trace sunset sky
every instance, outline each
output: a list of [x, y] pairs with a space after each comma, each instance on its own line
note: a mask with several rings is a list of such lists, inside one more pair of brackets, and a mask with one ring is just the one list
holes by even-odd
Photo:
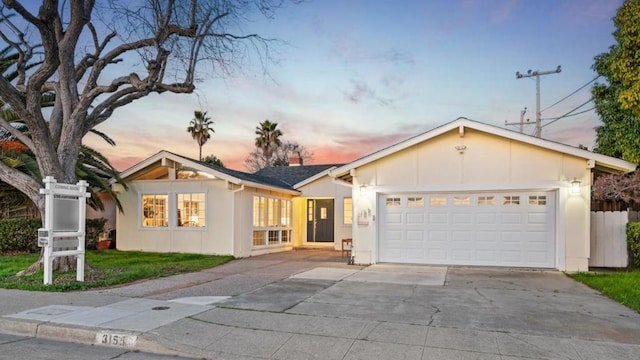
[[[503, 127], [506, 121], [517, 122], [523, 107], [529, 108], [525, 117], [535, 121], [535, 79], [516, 79], [515, 71], [552, 70], [561, 64], [562, 73], [544, 76], [541, 81], [542, 109], [551, 105], [593, 79], [595, 75], [591, 68], [595, 56], [614, 44], [612, 19], [623, 0], [501, 0], [431, 1], [317, 0], [289, 6], [278, 12], [273, 20], [260, 20], [246, 25], [246, 30], [287, 42], [277, 47], [278, 64], [268, 65], [269, 76], [265, 76], [256, 59], [226, 79], [204, 73], [195, 93], [188, 95], [165, 94], [152, 96], [117, 110], [109, 121], [97, 127], [116, 141], [117, 147], [110, 147], [92, 135], [87, 136], [84, 141], [107, 155], [120, 171], [163, 149], [194, 158], [198, 157], [198, 147], [186, 130], [195, 110], [207, 111], [215, 122], [215, 132], [203, 149], [203, 154], [216, 154], [227, 167], [245, 171], [244, 160], [254, 148], [255, 126], [266, 119], [276, 122], [284, 134], [282, 139], [299, 143], [313, 153], [313, 164], [348, 162], [368, 153], [462, 117]], [[594, 127], [600, 124], [596, 114], [590, 111], [581, 115], [565, 118], [543, 128], [542, 137], [571, 145], [594, 146]], [[555, 118], [591, 99], [588, 87], [542, 113], [542, 118]], [[535, 127], [527, 126], [524, 132], [532, 134]], [[590, 102], [578, 111], [593, 108]]]

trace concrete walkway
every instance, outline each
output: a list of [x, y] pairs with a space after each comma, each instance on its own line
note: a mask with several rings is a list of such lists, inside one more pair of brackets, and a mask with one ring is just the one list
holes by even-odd
[[640, 359], [640, 315], [557, 272], [484, 268], [414, 266], [381, 264], [368, 267], [348, 266], [338, 252], [323, 250], [298, 250], [290, 252], [242, 259], [212, 269], [103, 290], [69, 293], [39, 293], [0, 289], [0, 332], [210, 359], [580, 359]]

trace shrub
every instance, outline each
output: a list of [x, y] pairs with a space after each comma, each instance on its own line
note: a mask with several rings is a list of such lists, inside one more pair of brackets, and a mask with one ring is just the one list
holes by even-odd
[[37, 245], [37, 231], [41, 226], [41, 219], [4, 219], [0, 221], [0, 253], [15, 252], [22, 252], [33, 253], [38, 251], [39, 249]]
[[627, 244], [629, 253], [630, 261], [630, 265], [636, 268], [640, 268], [640, 222], [629, 222], [626, 229], [627, 235]]
[[[37, 230], [42, 226], [41, 219], [2, 219], [0, 222], [0, 254], [10, 253], [10, 252], [33, 253], [39, 251], [37, 244]], [[86, 232], [85, 239], [86, 247], [91, 249], [91, 245], [95, 250], [95, 244], [107, 220], [103, 218], [97, 219], [86, 219]]]

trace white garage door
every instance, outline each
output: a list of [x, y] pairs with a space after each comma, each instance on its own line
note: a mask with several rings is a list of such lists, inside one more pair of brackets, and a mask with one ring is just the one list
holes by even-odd
[[379, 208], [380, 220], [379, 261], [405, 263], [501, 266], [555, 268], [554, 236], [555, 216], [555, 197], [553, 192], [531, 192], [515, 191], [496, 193], [390, 194], [380, 195]]

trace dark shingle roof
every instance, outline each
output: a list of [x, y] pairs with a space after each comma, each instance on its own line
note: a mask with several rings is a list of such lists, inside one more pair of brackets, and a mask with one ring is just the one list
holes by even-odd
[[239, 179], [272, 186], [279, 187], [285, 189], [292, 190], [292, 187], [288, 184], [276, 178], [272, 178], [243, 172], [227, 168], [214, 165], [206, 162], [200, 161], [177, 154], [171, 153], [174, 155], [187, 160], [191, 161], [220, 172]]
[[314, 165], [296, 166], [268, 167], [252, 174], [214, 165], [209, 163], [189, 158], [175, 153], [170, 153], [176, 156], [199, 164], [228, 175], [243, 180], [268, 185], [290, 190], [294, 190], [293, 185], [335, 166], [339, 166], [343, 164]]
[[292, 166], [288, 166], [266, 167], [253, 174], [269, 178], [278, 179], [292, 187], [296, 184], [335, 166], [340, 166], [343, 164], [327, 164], [323, 165], [312, 165]]

